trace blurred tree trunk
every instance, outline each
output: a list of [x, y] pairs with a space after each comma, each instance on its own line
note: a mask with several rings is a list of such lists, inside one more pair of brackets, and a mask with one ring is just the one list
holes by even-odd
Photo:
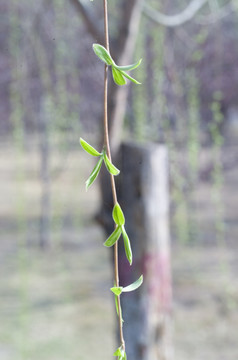
[[142, 274], [144, 275], [144, 282], [142, 287], [131, 293], [122, 295], [122, 301], [123, 317], [125, 321], [124, 332], [128, 357], [132, 360], [170, 360], [172, 356], [171, 325], [172, 289], [171, 283], [170, 256], [169, 211], [168, 166], [168, 156], [166, 147], [162, 145], [154, 145], [123, 144], [121, 151], [121, 188], [119, 200], [125, 214], [126, 222], [125, 227], [130, 238], [133, 254], [133, 265], [129, 265], [125, 255], [123, 241], [119, 241], [119, 255], [120, 285], [125, 286], [133, 282]]
[[[172, 292], [170, 253], [169, 218], [168, 160], [166, 146], [151, 144], [141, 145], [124, 143], [119, 151], [119, 167], [122, 173], [118, 179], [118, 200], [125, 214], [126, 222], [126, 229], [130, 238], [133, 252], [133, 263], [130, 267], [125, 256], [123, 241], [119, 241], [119, 255], [120, 285], [125, 286], [133, 282], [143, 273], [144, 281], [143, 286], [134, 292], [122, 296], [123, 317], [125, 321], [124, 332], [128, 357], [132, 360], [171, 360], [173, 351], [172, 343], [171, 324]], [[112, 214], [112, 202], [110, 198], [110, 184], [106, 173], [102, 179], [102, 186], [107, 199], [103, 199], [102, 209], [100, 209], [100, 218], [108, 235], [113, 231]]]

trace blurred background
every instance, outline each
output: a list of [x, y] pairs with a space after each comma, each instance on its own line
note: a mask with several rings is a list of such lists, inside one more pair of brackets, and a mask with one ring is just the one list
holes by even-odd
[[[92, 42], [100, 42], [103, 31], [102, 4], [98, 1], [58, 0], [31, 2], [27, 0], [1, 0], [0, 7], [0, 167], [1, 171], [0, 230], [0, 360], [6, 360], [103, 359], [110, 358], [115, 348], [115, 339], [113, 299], [109, 290], [111, 283], [111, 267], [109, 251], [102, 246], [105, 236], [103, 229], [94, 219], [100, 208], [101, 197], [98, 183], [85, 193], [85, 182], [95, 161], [81, 151], [79, 144], [80, 135], [98, 149], [100, 148], [103, 87], [103, 67], [92, 51]], [[237, 246], [238, 224], [238, 10], [236, 1], [224, 0], [188, 0], [146, 1], [132, 20], [133, 8], [138, 1], [110, 0], [109, 5], [109, 20], [112, 52], [117, 60], [127, 55], [128, 23], [139, 24], [132, 37], [133, 62], [143, 57], [142, 65], [132, 73], [144, 85], [127, 87], [128, 101], [121, 115], [124, 120], [123, 131], [117, 136], [123, 140], [131, 139], [144, 144], [151, 142], [166, 144], [169, 154], [171, 255], [173, 295], [173, 345], [176, 360], [224, 359], [229, 360], [238, 358], [237, 332], [238, 328], [238, 259]], [[115, 91], [112, 86], [110, 94], [111, 109], [115, 109]]]

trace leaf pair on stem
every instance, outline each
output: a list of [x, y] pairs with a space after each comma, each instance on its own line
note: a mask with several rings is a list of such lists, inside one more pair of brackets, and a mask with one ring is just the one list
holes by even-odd
[[110, 54], [107, 50], [106, 48], [99, 44], [93, 44], [93, 49], [96, 55], [107, 65], [112, 67], [112, 73], [114, 81], [117, 85], [125, 85], [126, 83], [126, 78], [136, 84], [141, 84], [137, 80], [133, 78], [129, 75], [126, 72], [137, 68], [140, 64], [142, 60], [141, 58], [138, 62], [137, 62], [133, 64], [125, 66], [119, 66], [115, 63]]
[[84, 150], [91, 155], [96, 157], [100, 157], [97, 163], [93, 169], [89, 177], [86, 182], [86, 191], [91, 186], [96, 179], [100, 171], [103, 161], [104, 161], [106, 167], [109, 173], [110, 173], [115, 176], [119, 174], [120, 173], [119, 169], [118, 169], [112, 164], [107, 155], [105, 150], [104, 148], [100, 154], [94, 147], [93, 147], [80, 137], [80, 143]]
[[127, 234], [124, 226], [125, 222], [125, 218], [121, 208], [119, 204], [117, 203], [116, 203], [113, 209], [112, 215], [115, 222], [116, 226], [115, 230], [113, 232], [104, 243], [105, 246], [110, 247], [114, 245], [119, 239], [121, 235], [123, 236], [125, 252], [130, 265], [132, 264], [132, 252], [129, 238]]
[[[117, 312], [118, 315], [118, 304], [117, 300], [118, 296], [120, 296], [122, 292], [130, 292], [135, 290], [141, 286], [143, 282], [143, 275], [141, 275], [138, 280], [137, 280], [131, 284], [125, 287], [112, 287], [110, 290], [114, 293], [115, 297], [115, 301]], [[121, 345], [114, 353], [113, 356], [117, 356], [118, 358], [118, 360], [127, 360], [127, 358], [125, 350]], [[123, 318], [122, 321], [123, 323]]]

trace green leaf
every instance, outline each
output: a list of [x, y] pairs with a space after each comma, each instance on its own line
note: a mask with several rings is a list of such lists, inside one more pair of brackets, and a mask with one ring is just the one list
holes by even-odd
[[119, 347], [113, 354], [113, 356], [122, 356], [121, 349], [121, 347]]
[[120, 173], [120, 170], [115, 167], [110, 161], [105, 151], [103, 153], [105, 165], [107, 169], [111, 174], [116, 176], [117, 175]]
[[131, 284], [125, 287], [123, 287], [122, 292], [130, 292], [135, 290], [140, 287], [143, 282], [143, 275], [141, 275], [138, 280], [137, 280]]
[[114, 67], [118, 70], [123, 71], [129, 71], [137, 68], [141, 63], [142, 59], [139, 60], [139, 61], [133, 64], [125, 66], [119, 66], [115, 64], [112, 66]]
[[122, 234], [124, 242], [124, 245], [126, 256], [131, 266], [132, 262], [132, 252], [129, 238], [125, 230], [124, 226], [122, 226]]
[[86, 182], [86, 192], [93, 183], [96, 179], [100, 171], [101, 166], [103, 161], [103, 157], [102, 155], [94, 168], [87, 181]]
[[119, 204], [117, 203], [116, 203], [113, 209], [112, 215], [114, 220], [116, 224], [120, 226], [125, 224], [125, 218], [122, 210]]
[[115, 297], [115, 303], [117, 315], [119, 316], [118, 302], [118, 297], [115, 295], [114, 299]]
[[119, 296], [123, 290], [123, 287], [112, 287], [110, 290], [117, 296]]
[[117, 85], [122, 86], [120, 85], [125, 85], [126, 83], [126, 81], [124, 77], [119, 70], [117, 70], [115, 65], [113, 65], [112, 68], [112, 73], [114, 81]]
[[113, 356], [118, 356], [118, 360], [125, 360], [127, 359], [125, 351], [122, 347], [121, 345], [114, 353]]
[[107, 239], [104, 243], [104, 246], [109, 247], [113, 246], [118, 240], [120, 236], [122, 231], [120, 226], [117, 226], [115, 230], [113, 232]]
[[[119, 318], [118, 302], [118, 296], [116, 295], [114, 297], [115, 301], [116, 311]], [[124, 322], [124, 321], [122, 317], [121, 320], [123, 324]], [[122, 314], [122, 309], [120, 308], [121, 316]]]
[[102, 154], [100, 153], [94, 148], [84, 140], [81, 137], [80, 139], [80, 143], [83, 149], [88, 153], [93, 156], [101, 156]]
[[93, 44], [93, 49], [95, 53], [102, 61], [108, 65], [110, 65], [114, 64], [114, 62], [111, 57], [111, 56], [107, 50], [106, 48], [99, 44]]
[[117, 296], [118, 296], [123, 292], [130, 292], [135, 290], [141, 286], [143, 282], [143, 275], [141, 275], [136, 281], [129, 285], [125, 287], [116, 287], [116, 286], [111, 288], [110, 290]]
[[125, 71], [121, 71], [121, 72], [123, 75], [124, 76], [134, 83], [137, 84], [142, 84], [139, 82], [135, 79], [128, 75]]

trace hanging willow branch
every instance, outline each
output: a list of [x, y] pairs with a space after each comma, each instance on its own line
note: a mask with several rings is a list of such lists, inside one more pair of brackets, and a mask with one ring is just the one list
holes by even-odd
[[118, 323], [120, 338], [120, 345], [114, 353], [113, 355], [118, 357], [118, 360], [126, 360], [126, 352], [123, 331], [123, 321], [120, 297], [123, 292], [128, 292], [136, 290], [143, 283], [143, 278], [142, 274], [137, 281], [125, 287], [120, 286], [119, 278], [118, 257], [118, 242], [122, 237], [124, 244], [125, 254], [130, 265], [132, 264], [133, 258], [130, 240], [127, 234], [125, 226], [126, 220], [123, 212], [118, 202], [116, 186], [114, 176], [117, 176], [121, 172], [112, 163], [109, 135], [108, 102], [108, 72], [110, 67], [114, 81], [117, 86], [124, 86], [128, 80], [136, 84], [141, 84], [128, 73], [136, 68], [141, 64], [141, 59], [135, 63], [130, 65], [118, 65], [116, 63], [111, 55], [109, 45], [108, 18], [107, 0], [103, 0], [104, 18], [104, 41], [105, 47], [100, 44], [93, 44], [93, 51], [100, 60], [104, 62], [104, 95], [103, 106], [104, 112], [103, 120], [104, 138], [103, 147], [100, 152], [80, 137], [80, 142], [83, 149], [89, 154], [98, 159], [98, 160], [89, 177], [86, 183], [86, 189], [87, 191], [97, 178], [103, 163], [104, 163], [111, 179], [111, 187], [114, 205], [112, 212], [112, 217], [114, 221], [114, 230], [104, 243], [104, 246], [109, 247], [114, 247], [114, 285], [111, 290], [115, 297], [116, 310], [118, 317]]

